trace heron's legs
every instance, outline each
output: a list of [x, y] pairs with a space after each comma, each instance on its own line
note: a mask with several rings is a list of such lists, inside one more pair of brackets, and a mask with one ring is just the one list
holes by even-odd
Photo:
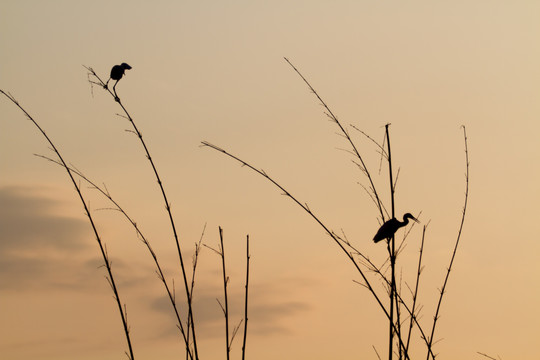
[[115, 100], [118, 102], [120, 101], [119, 97], [117, 95], [115, 88], [119, 80], [116, 80], [116, 82], [113, 87], [113, 91], [115, 96]]

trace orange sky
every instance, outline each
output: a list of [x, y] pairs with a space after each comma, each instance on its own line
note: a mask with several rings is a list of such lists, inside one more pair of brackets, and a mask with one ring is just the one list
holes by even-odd
[[[288, 57], [308, 79], [346, 127], [352, 124], [380, 141], [389, 122], [395, 170], [400, 169], [396, 198], [396, 214], [422, 212], [422, 224], [429, 222], [420, 295], [422, 324], [428, 329], [458, 229], [465, 185], [462, 124], [467, 126], [471, 166], [469, 206], [462, 239], [436, 331], [438, 359], [485, 359], [477, 351], [506, 359], [537, 359], [536, 343], [540, 333], [539, 245], [536, 234], [540, 149], [538, 143], [540, 107], [540, 4], [536, 1], [407, 1], [206, 1], [91, 1], [3, 1], [0, 6], [0, 89], [12, 93], [48, 133], [69, 162], [106, 188], [139, 224], [154, 246], [168, 275], [180, 287], [174, 244], [159, 190], [139, 142], [129, 131], [129, 122], [115, 115], [122, 110], [104, 90], [89, 85], [84, 64], [106, 79], [112, 65], [127, 61], [132, 67], [116, 89], [141, 130], [164, 181], [188, 261], [206, 223], [205, 244], [218, 246], [218, 226], [224, 227], [234, 325], [241, 319], [245, 268], [245, 237], [250, 234], [252, 259], [247, 357], [255, 359], [377, 359], [373, 347], [385, 358], [387, 349], [387, 323], [371, 295], [354, 281], [362, 280], [339, 248], [309, 216], [264, 179], [217, 152], [199, 146], [203, 139], [220, 146], [267, 172], [313, 210], [332, 230], [345, 233], [350, 241], [379, 264], [387, 254], [384, 245], [370, 241], [378, 227], [376, 208], [361, 187], [368, 182], [353, 163], [346, 143], [315, 98], [282, 57]], [[0, 347], [4, 359], [119, 359], [126, 349], [119, 316], [104, 274], [98, 248], [73, 186], [62, 169], [32, 154], [52, 155], [43, 139], [12, 103], [2, 96], [0, 111]], [[164, 291], [155, 275], [152, 260], [126, 221], [116, 212], [101, 209], [111, 206], [93, 190], [84, 189], [111, 258], [123, 301], [127, 306], [136, 359], [176, 359], [183, 354]], [[223, 358], [223, 323], [216, 297], [222, 297], [219, 257], [206, 247], [201, 252], [195, 294], [202, 359]], [[422, 227], [416, 225], [407, 239], [407, 247], [398, 260], [403, 283], [413, 284]], [[350, 129], [387, 202], [387, 172], [378, 173], [379, 157], [371, 143]], [[233, 343], [233, 356], [240, 357], [241, 333]], [[425, 356], [421, 341], [417, 339], [413, 353]]]

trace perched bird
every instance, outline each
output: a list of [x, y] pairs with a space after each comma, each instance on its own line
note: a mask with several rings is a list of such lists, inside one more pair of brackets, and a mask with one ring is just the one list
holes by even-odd
[[113, 87], [114, 94], [117, 101], [119, 101], [119, 99], [116, 93], [115, 88], [118, 82], [123, 76], [126, 70], [132, 69], [132, 67], [126, 63], [122, 63], [121, 65], [117, 65], [113, 66], [111, 70], [110, 77], [107, 81], [107, 82], [104, 86], [105, 89], [108, 89], [108, 84], [111, 79], [116, 81], [115, 85]]
[[414, 216], [409, 213], [405, 213], [403, 217], [404, 222], [401, 222], [395, 218], [393, 218], [385, 222], [379, 229], [373, 239], [375, 243], [376, 243], [384, 239], [391, 239], [392, 237], [398, 229], [405, 226], [409, 223], [409, 218], [416, 222], [419, 222]]

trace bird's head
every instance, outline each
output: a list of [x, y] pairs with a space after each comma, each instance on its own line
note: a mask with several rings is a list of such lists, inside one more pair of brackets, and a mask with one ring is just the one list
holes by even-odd
[[121, 66], [122, 68], [127, 70], [132, 69], [132, 67], [126, 63], [122, 63]]
[[407, 213], [403, 215], [404, 222], [406, 219], [410, 219], [418, 223], [419, 223], [419, 219], [418, 221], [412, 214], [408, 213]]

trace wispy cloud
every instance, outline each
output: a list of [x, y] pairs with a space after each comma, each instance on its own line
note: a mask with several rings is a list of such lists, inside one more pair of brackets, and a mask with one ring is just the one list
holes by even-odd
[[0, 252], [17, 250], [34, 251], [49, 249], [70, 248], [81, 248], [87, 245], [85, 241], [88, 230], [85, 221], [78, 219], [57, 215], [55, 209], [60, 202], [44, 195], [30, 187], [2, 187], [0, 191], [0, 235], [2, 240], [0, 244]]
[[81, 263], [81, 270], [88, 266], [92, 266], [90, 259], [83, 257], [84, 251], [89, 247], [91, 235], [87, 224], [84, 220], [60, 215], [57, 209], [61, 203], [52, 196], [44, 194], [43, 189], [37, 189], [29, 187], [12, 186], [0, 188], [0, 287], [5, 290], [10, 289], [19, 290], [47, 286], [74, 286], [79, 282], [73, 277], [60, 276], [70, 264]]
[[[299, 301], [293, 296], [278, 296], [274, 294], [292, 294], [295, 289], [308, 283], [305, 279], [286, 279], [284, 280], [257, 286], [250, 293], [248, 313], [250, 333], [260, 335], [268, 335], [277, 333], [286, 334], [290, 332], [287, 326], [287, 320], [302, 312], [309, 311], [311, 306], [305, 301]], [[210, 338], [223, 337], [224, 315], [217, 299], [223, 304], [223, 288], [208, 286], [200, 283], [194, 295], [194, 315], [198, 328], [199, 336]], [[178, 336], [178, 330], [174, 325], [172, 308], [168, 299], [164, 297], [158, 297], [153, 301], [151, 306], [152, 310], [168, 315], [168, 324], [159, 336]], [[244, 317], [244, 293], [240, 291], [230, 291], [229, 296], [229, 315], [231, 330]], [[186, 309], [186, 303], [179, 296], [177, 300], [181, 309]]]

